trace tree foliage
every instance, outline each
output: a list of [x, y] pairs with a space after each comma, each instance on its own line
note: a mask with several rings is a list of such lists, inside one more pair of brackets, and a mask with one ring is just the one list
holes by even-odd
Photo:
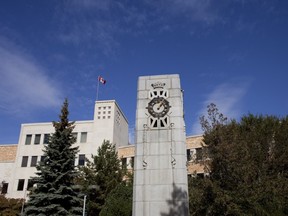
[[32, 180], [36, 185], [29, 195], [29, 199], [25, 211], [25, 215], [81, 215], [82, 211], [82, 207], [81, 200], [75, 190], [73, 180], [77, 174], [74, 163], [75, 163], [75, 157], [78, 151], [78, 147], [71, 147], [76, 141], [72, 134], [74, 127], [74, 122], [69, 122], [68, 117], [69, 113], [68, 108], [68, 102], [66, 98], [62, 107], [59, 122], [53, 122], [53, 124], [55, 131], [49, 141], [49, 144], [44, 146], [44, 161], [36, 166], [37, 170], [36, 175], [38, 176], [32, 178]]
[[202, 126], [205, 130], [204, 137], [204, 141], [209, 150], [210, 164], [210, 177], [205, 179], [190, 179], [190, 207], [191, 215], [288, 215], [288, 121], [288, 117], [280, 118], [273, 116], [256, 116], [251, 114], [242, 117], [240, 121], [232, 120], [228, 122], [226, 118], [221, 114], [219, 114], [217, 107], [213, 104], [208, 107], [208, 119], [202, 116], [201, 121]]
[[107, 197], [105, 204], [101, 212], [100, 211], [100, 216], [116, 216], [114, 215], [121, 216], [132, 216], [132, 212], [133, 192], [133, 186], [130, 184], [124, 184], [124, 183], [116, 186], [116, 188], [111, 191]]
[[15, 216], [20, 215], [21, 210], [24, 200], [22, 199], [6, 198], [4, 195], [0, 195], [0, 216]]
[[117, 152], [115, 146], [108, 141], [104, 140], [103, 144], [99, 147], [97, 151], [97, 155], [92, 156], [92, 161], [87, 160], [87, 165], [80, 168], [80, 175], [77, 179], [77, 181], [82, 187], [83, 193], [87, 195], [87, 215], [99, 215], [101, 211], [110, 192], [118, 186], [123, 180], [126, 170], [122, 168], [120, 161], [118, 158]]

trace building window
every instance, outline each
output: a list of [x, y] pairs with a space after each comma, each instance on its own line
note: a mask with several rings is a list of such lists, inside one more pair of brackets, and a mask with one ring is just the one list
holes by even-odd
[[98, 112], [98, 115], [102, 114], [100, 113], [102, 112]]
[[42, 155], [40, 158], [40, 162], [42, 162], [42, 164], [47, 156]]
[[37, 144], [35, 145], [40, 144], [41, 134], [36, 134], [35, 137], [34, 144]]
[[98, 119], [100, 119], [100, 116], [98, 116]]
[[80, 141], [82, 143], [86, 143], [87, 141], [87, 132], [81, 132], [81, 136]]
[[132, 168], [134, 168], [134, 157], [131, 157], [130, 162]]
[[27, 134], [26, 136], [25, 145], [30, 145], [31, 144], [32, 136], [31, 134]]
[[108, 116], [108, 120], [109, 119], [112, 117]]
[[187, 161], [190, 161], [192, 159], [191, 154], [191, 153], [190, 149], [187, 149], [186, 151]]
[[103, 109], [105, 110], [106, 108], [104, 105]]
[[111, 111], [108, 111], [108, 114], [111, 114]]
[[79, 154], [78, 165], [80, 166], [84, 166], [85, 164], [85, 154]]
[[8, 188], [8, 183], [3, 182], [2, 185], [1, 194], [7, 194]]
[[32, 156], [31, 161], [30, 167], [31, 165], [31, 167], [35, 167], [37, 163], [37, 156]]
[[49, 143], [50, 135], [51, 134], [44, 134], [44, 139], [43, 144], [48, 144]]
[[27, 188], [30, 192], [31, 191], [34, 185], [34, 181], [32, 179], [28, 179], [28, 183]]
[[203, 149], [201, 148], [196, 148], [196, 160], [203, 160]]
[[[111, 109], [111, 106], [108, 106], [108, 109]], [[109, 110], [109, 112], [110, 112], [110, 111]]]
[[98, 107], [99, 110], [101, 110], [101, 107]]
[[122, 169], [127, 168], [127, 158], [121, 158]]
[[77, 133], [75, 132], [73, 132], [72, 135], [75, 140], [75, 143], [77, 143]]
[[105, 116], [101, 117], [104, 119], [105, 119]]
[[25, 179], [19, 179], [18, 182], [17, 191], [23, 191], [24, 187]]
[[21, 167], [27, 167], [28, 161], [28, 156], [23, 156], [22, 159]]
[[103, 110], [103, 114], [106, 114], [105, 110], [104, 112]]

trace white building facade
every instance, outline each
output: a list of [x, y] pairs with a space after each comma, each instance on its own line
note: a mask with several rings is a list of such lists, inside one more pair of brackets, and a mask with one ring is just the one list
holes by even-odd
[[[27, 188], [31, 187], [31, 176], [35, 176], [36, 164], [43, 159], [43, 151], [44, 145], [47, 145], [49, 137], [54, 132], [54, 128], [51, 122], [49, 123], [44, 123], [22, 124], [17, 149], [15, 161], [4, 160], [0, 162], [0, 180], [5, 187], [5, 193], [7, 198], [25, 198]], [[73, 134], [77, 139], [75, 146], [79, 146], [79, 151], [75, 163], [76, 166], [80, 166], [85, 165], [85, 158], [90, 159], [92, 155], [97, 153], [98, 146], [99, 148], [104, 140], [108, 140], [112, 143], [115, 144], [117, 149], [122, 146], [128, 146], [128, 121], [115, 100], [108, 100], [106, 101], [96, 101], [94, 111], [94, 119], [87, 121], [76, 121]]]

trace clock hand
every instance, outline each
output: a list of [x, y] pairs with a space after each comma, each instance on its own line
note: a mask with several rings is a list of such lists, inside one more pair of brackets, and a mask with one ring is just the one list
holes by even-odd
[[162, 100], [159, 104], [157, 108], [157, 110], [159, 110], [163, 104], [164, 100], [163, 98]]

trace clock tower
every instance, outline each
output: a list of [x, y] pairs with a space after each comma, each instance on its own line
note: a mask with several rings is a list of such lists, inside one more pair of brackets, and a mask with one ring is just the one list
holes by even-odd
[[185, 127], [183, 115], [183, 97], [181, 88], [179, 75], [160, 75], [158, 76], [147, 76], [139, 77], [138, 82], [137, 108], [136, 115], [136, 130], [134, 176], [133, 199], [133, 216], [162, 216], [179, 215], [188, 216], [188, 196], [187, 175], [186, 160]]

